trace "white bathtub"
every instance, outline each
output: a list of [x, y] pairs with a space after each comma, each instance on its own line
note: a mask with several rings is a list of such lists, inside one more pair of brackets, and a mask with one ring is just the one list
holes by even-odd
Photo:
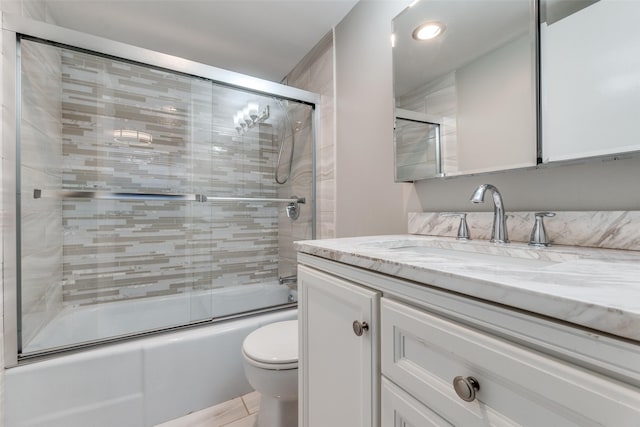
[[[5, 427], [31, 426], [36, 427], [136, 427], [151, 426], [230, 399], [252, 391], [244, 376], [240, 349], [243, 339], [253, 330], [268, 323], [295, 318], [298, 310], [289, 309], [124, 342], [39, 361], [7, 370], [5, 378]], [[58, 331], [62, 337], [56, 338], [52, 328], [50, 340], [67, 339], [70, 335], [81, 336], [83, 330], [91, 331], [102, 319], [121, 319], [121, 326], [104, 326], [103, 331], [109, 336], [125, 333], [129, 322], [138, 321], [139, 314], [145, 310], [156, 312], [162, 319], [172, 318], [168, 325], [175, 325], [173, 316], [184, 311], [184, 300], [171, 305], [171, 298], [163, 298], [164, 308], [144, 306], [150, 301], [141, 300], [121, 303], [122, 316], [108, 317], [100, 311], [100, 306], [61, 316]], [[255, 287], [252, 292], [227, 293], [223, 310], [246, 311], [252, 304], [250, 296], [257, 297], [264, 304], [263, 298], [277, 298], [262, 287]], [[79, 324], [90, 327], [69, 331], [61, 328]], [[103, 304], [102, 308], [118, 311], [117, 304]], [[272, 291], [283, 291], [282, 287], [272, 285]], [[42, 338], [38, 345], [51, 345]], [[234, 300], [240, 305], [231, 307]], [[188, 305], [193, 308], [193, 298]], [[68, 316], [76, 318], [70, 322]]]
[[23, 352], [26, 353], [90, 341], [129, 335], [133, 333], [158, 330], [191, 323], [215, 317], [220, 317], [287, 303], [291, 291], [287, 286], [278, 285], [277, 281], [272, 283], [246, 285], [156, 297], [75, 307], [71, 306], [64, 309], [35, 336], [24, 348]]

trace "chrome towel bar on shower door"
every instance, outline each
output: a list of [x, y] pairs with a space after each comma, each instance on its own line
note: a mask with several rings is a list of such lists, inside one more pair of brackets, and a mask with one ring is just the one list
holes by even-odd
[[48, 198], [55, 198], [62, 199], [66, 198], [87, 199], [114, 200], [165, 200], [186, 201], [209, 202], [232, 202], [236, 201], [253, 202], [280, 202], [298, 204], [305, 204], [307, 200], [303, 197], [279, 198], [243, 197], [225, 197], [209, 196], [201, 194], [174, 194], [152, 193], [136, 193], [116, 192], [94, 191], [60, 190], [48, 190], [34, 189], [33, 194], [33, 199]]

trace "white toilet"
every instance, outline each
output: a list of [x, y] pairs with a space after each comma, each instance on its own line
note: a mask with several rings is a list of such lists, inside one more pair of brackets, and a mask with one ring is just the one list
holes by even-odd
[[297, 427], [298, 403], [298, 320], [293, 320], [273, 323], [257, 329], [251, 333], [245, 338], [242, 348], [246, 378], [256, 391], [261, 392], [261, 401], [258, 416], [257, 427]]

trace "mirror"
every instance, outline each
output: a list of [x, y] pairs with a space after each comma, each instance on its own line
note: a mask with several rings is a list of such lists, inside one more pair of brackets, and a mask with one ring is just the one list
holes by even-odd
[[[536, 57], [537, 21], [534, 0], [423, 0], [406, 9], [393, 20], [393, 60], [395, 103], [397, 109], [416, 112], [439, 118], [439, 162], [429, 160], [428, 167], [433, 168], [439, 163], [442, 170], [432, 169], [430, 176], [455, 176], [533, 166], [537, 164], [537, 61]], [[438, 22], [444, 25], [438, 37], [428, 40], [418, 40], [413, 37], [414, 29], [426, 22]], [[396, 170], [397, 180], [408, 181], [425, 178], [424, 174], [411, 177]], [[396, 167], [403, 168], [401, 153], [396, 152]]]
[[637, 122], [640, 117], [640, 34], [637, 21], [640, 14], [640, 2], [633, 0], [543, 0], [540, 11], [542, 130], [542, 148], [543, 162], [547, 163], [566, 160], [603, 156], [640, 150], [640, 127]]
[[396, 114], [394, 130], [395, 176], [396, 183], [436, 177], [441, 175], [440, 152], [440, 130], [442, 118], [421, 113], [396, 108]]

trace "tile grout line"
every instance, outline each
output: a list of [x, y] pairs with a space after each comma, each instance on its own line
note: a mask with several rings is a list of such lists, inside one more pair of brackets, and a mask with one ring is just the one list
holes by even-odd
[[247, 406], [245, 401], [244, 400], [244, 396], [239, 397], [242, 403], [244, 410], [245, 408], [246, 415], [224, 424], [221, 424], [220, 427], [222, 427], [230, 425], [246, 418], [250, 416], [252, 414], [250, 414]]
[[220, 427], [228, 426], [239, 421], [249, 417], [253, 414], [251, 414], [249, 413], [248, 408], [244, 400], [243, 396], [240, 397], [240, 398], [247, 413], [247, 415], [237, 419], [224, 424], [220, 425]]
[[243, 395], [242, 397], [241, 395], [241, 400], [245, 409], [247, 413], [247, 415], [251, 415], [251, 414], [246, 403], [244, 397], [247, 395]]

